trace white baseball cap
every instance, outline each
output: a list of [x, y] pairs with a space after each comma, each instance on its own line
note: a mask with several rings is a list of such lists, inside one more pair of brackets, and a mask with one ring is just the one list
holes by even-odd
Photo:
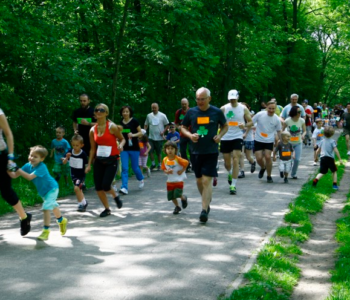
[[238, 99], [239, 98], [239, 94], [237, 90], [230, 90], [228, 93], [228, 100], [234, 99]]

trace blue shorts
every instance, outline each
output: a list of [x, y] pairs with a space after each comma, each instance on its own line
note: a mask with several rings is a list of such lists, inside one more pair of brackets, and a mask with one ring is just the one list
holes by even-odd
[[246, 150], [253, 150], [254, 148], [254, 141], [244, 141], [244, 146]]
[[50, 191], [43, 197], [42, 198], [44, 202], [42, 206], [42, 210], [52, 210], [57, 207], [59, 206], [59, 205], [56, 200], [57, 200], [59, 189], [57, 188], [58, 189], [53, 189]]

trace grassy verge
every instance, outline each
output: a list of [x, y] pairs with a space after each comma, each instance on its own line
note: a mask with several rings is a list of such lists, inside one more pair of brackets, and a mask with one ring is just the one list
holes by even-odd
[[[334, 191], [332, 188], [332, 177], [330, 172], [319, 181], [316, 189], [312, 185], [312, 180], [304, 184], [298, 195], [289, 206], [290, 210], [285, 216], [286, 225], [278, 228], [275, 235], [263, 248], [258, 254], [256, 263], [251, 270], [244, 275], [248, 282], [246, 285], [234, 291], [228, 299], [233, 300], [244, 300], [269, 299], [284, 300], [289, 298], [300, 276], [300, 271], [296, 265], [302, 252], [298, 244], [307, 240], [311, 232], [313, 227], [310, 216], [322, 211], [323, 204], [330, 196]], [[345, 139], [342, 136], [338, 141], [338, 147], [340, 154], [343, 159], [347, 159]], [[344, 172], [344, 165], [340, 165], [337, 161], [338, 169], [338, 182], [340, 182]], [[350, 271], [350, 260], [348, 260], [348, 271]], [[347, 240], [350, 241], [350, 233]]]
[[350, 192], [347, 196], [347, 201], [345, 206], [342, 211], [345, 216], [337, 220], [337, 230], [335, 238], [340, 245], [337, 251], [337, 259], [335, 269], [331, 272], [332, 276], [331, 281], [333, 282], [332, 289], [330, 295], [326, 300], [346, 300], [350, 299]]

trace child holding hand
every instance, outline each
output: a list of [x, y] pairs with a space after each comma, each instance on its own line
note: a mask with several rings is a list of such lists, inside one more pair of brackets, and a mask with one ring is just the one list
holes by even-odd
[[273, 153], [273, 161], [276, 161], [276, 154], [278, 151], [279, 155], [279, 165], [280, 177], [283, 178], [285, 183], [288, 183], [288, 175], [291, 170], [292, 166], [292, 157], [294, 160], [295, 156], [294, 150], [292, 144], [288, 141], [290, 141], [291, 134], [289, 132], [285, 131], [281, 133], [281, 140], [278, 144]]
[[188, 161], [176, 155], [178, 149], [176, 143], [171, 141], [167, 141], [164, 146], [163, 149], [167, 156], [163, 159], [162, 163], [161, 168], [167, 176], [167, 195], [168, 201], [172, 201], [174, 203], [175, 207], [173, 214], [178, 214], [181, 210], [177, 198], [181, 198], [182, 208], [184, 209], [188, 206], [187, 197], [183, 193], [183, 187], [184, 185], [183, 180], [187, 177], [185, 172], [187, 167], [189, 163]]

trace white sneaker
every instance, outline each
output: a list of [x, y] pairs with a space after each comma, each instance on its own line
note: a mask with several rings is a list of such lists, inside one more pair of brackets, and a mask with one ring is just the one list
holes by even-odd
[[348, 150], [347, 155], [350, 155], [350, 151], [349, 152]]
[[151, 171], [149, 167], [147, 170], [147, 177], [149, 178], [151, 174]]
[[124, 188], [122, 188], [118, 191], [121, 193], [125, 195], [129, 194], [128, 193], [128, 190]]
[[142, 189], [144, 186], [144, 180], [140, 180], [142, 181], [138, 181], [140, 182], [139, 185], [139, 189]]
[[314, 161], [313, 166], [317, 166], [317, 163], [315, 162]]

